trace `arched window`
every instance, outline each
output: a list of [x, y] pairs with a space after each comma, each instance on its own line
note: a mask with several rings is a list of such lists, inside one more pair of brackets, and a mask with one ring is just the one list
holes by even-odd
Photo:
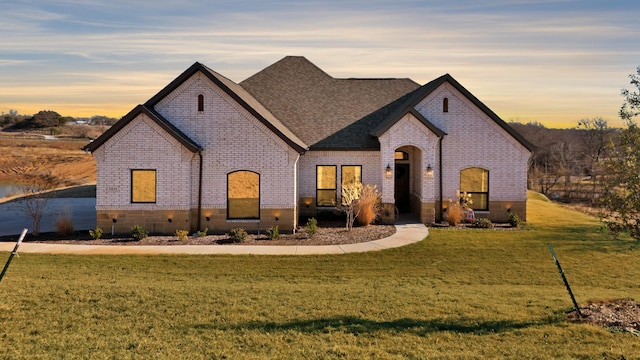
[[198, 94], [198, 111], [200, 112], [204, 111], [204, 97], [201, 93], [199, 96]]
[[236, 171], [227, 174], [227, 219], [259, 219], [260, 215], [260, 174], [250, 171]]
[[443, 98], [443, 112], [448, 112], [449, 105], [448, 98], [444, 97], [446, 98]]
[[488, 198], [489, 200], [489, 171], [485, 169], [476, 167], [470, 167], [472, 168], [467, 168], [460, 171], [460, 195], [461, 197], [467, 194], [466, 200], [471, 200], [470, 209], [484, 211], [489, 210]]

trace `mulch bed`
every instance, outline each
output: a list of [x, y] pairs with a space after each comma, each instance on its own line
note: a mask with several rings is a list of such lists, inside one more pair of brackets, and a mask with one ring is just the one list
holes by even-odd
[[[395, 227], [391, 225], [356, 226], [350, 231], [346, 231], [344, 222], [319, 222], [317, 233], [313, 235], [307, 234], [303, 228], [294, 234], [281, 233], [277, 239], [270, 240], [263, 229], [259, 235], [254, 232], [250, 234], [243, 243], [235, 243], [235, 245], [335, 245], [361, 243], [381, 239], [393, 235], [396, 231]], [[227, 234], [208, 235], [202, 237], [188, 236], [186, 240], [181, 241], [174, 235], [152, 235], [139, 241], [127, 236], [118, 236], [111, 238], [106, 229], [102, 239], [95, 240], [90, 237], [87, 231], [78, 232], [71, 236], [62, 236], [55, 233], [42, 233], [36, 238], [29, 234], [24, 242], [51, 243], [55, 244], [112, 245], [127, 246], [138, 245], [225, 245], [234, 244]], [[17, 236], [0, 238], [0, 241], [17, 241]]]
[[632, 333], [637, 336], [640, 336], [640, 303], [629, 299], [616, 299], [605, 301], [589, 301], [586, 305], [580, 306], [580, 311], [583, 317], [579, 317], [575, 310], [568, 314], [568, 319], [573, 322], [587, 323], [603, 327], [613, 331], [627, 331]]

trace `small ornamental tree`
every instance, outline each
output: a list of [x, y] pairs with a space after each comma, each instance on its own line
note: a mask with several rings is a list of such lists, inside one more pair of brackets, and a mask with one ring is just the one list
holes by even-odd
[[358, 205], [358, 200], [362, 191], [362, 184], [359, 182], [351, 182], [351, 183], [343, 185], [342, 190], [342, 209], [346, 215], [346, 228], [349, 232], [352, 230], [354, 222], [359, 213], [360, 208]]

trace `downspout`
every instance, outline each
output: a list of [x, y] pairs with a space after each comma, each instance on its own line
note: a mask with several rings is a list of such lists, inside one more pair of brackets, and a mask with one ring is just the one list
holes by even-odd
[[442, 149], [442, 143], [444, 136], [445, 135], [442, 135], [439, 140], [439, 196], [440, 200], [439, 213], [439, 218], [441, 222], [443, 218], [443, 179], [442, 172], [443, 174]]
[[200, 231], [201, 229], [201, 225], [202, 203], [202, 193], [203, 171], [203, 161], [202, 150], [198, 150], [199, 160], [199, 168], [198, 191], [198, 196], [197, 219], [197, 226], [196, 231]]

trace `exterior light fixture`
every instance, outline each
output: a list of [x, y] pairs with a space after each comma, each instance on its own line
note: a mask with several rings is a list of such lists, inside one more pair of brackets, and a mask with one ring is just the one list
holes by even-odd
[[210, 221], [210, 217], [208, 216], [205, 217], [206, 221]]
[[385, 169], [384, 173], [386, 178], [389, 179], [393, 176], [393, 170], [390, 166], [390, 164], [389, 163]]
[[434, 176], [434, 170], [431, 165], [430, 163], [425, 170], [425, 174], [424, 172], [426, 178], [433, 178]]
[[170, 224], [172, 222], [172, 218], [169, 218], [167, 219]]

